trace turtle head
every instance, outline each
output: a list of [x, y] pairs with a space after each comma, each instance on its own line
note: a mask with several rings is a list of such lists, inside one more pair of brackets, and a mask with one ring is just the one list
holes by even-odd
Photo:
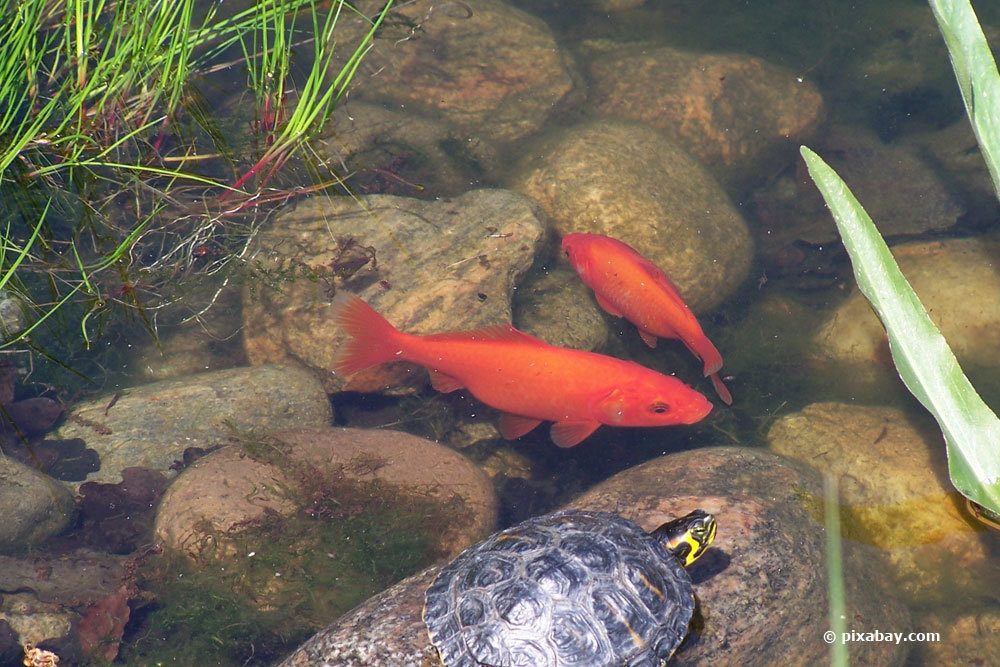
[[717, 530], [717, 522], [713, 515], [702, 510], [698, 509], [684, 516], [665, 523], [653, 531], [653, 535], [686, 566], [689, 566], [702, 555], [714, 540]]

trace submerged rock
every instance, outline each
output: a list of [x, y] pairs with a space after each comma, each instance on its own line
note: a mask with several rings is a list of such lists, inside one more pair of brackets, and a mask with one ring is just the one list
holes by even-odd
[[609, 328], [599, 309], [594, 308], [590, 290], [564, 261], [535, 275], [530, 275], [519, 285], [514, 304], [513, 324], [521, 330], [538, 337], [551, 344], [590, 351], [601, 349], [608, 340]]
[[[910, 147], [883, 143], [871, 132], [863, 128], [846, 126], [831, 129], [812, 147], [844, 180], [872, 218], [885, 238], [939, 231], [955, 226], [964, 209], [951, 194], [939, 175]], [[824, 201], [800, 161], [798, 170], [777, 179], [753, 198], [759, 220], [756, 238], [763, 248], [778, 248], [799, 240], [816, 245], [840, 241], [839, 233]]]
[[316, 630], [369, 595], [438, 560], [451, 557], [493, 529], [497, 504], [490, 480], [470, 461], [448, 448], [408, 434], [386, 430], [330, 429], [287, 431], [267, 438], [249, 439], [200, 459], [174, 482], [160, 505], [154, 533], [168, 555], [182, 555], [177, 571], [230, 583], [234, 603], [249, 613], [279, 609], [296, 611], [264, 618], [259, 629], [287, 637]]
[[962, 508], [964, 502], [949, 482], [945, 443], [935, 423], [930, 418], [909, 418], [897, 409], [832, 403], [817, 403], [777, 420], [767, 435], [772, 450], [835, 476], [839, 482], [845, 534], [853, 539], [872, 544], [885, 552], [903, 591], [916, 604], [926, 604], [931, 600], [951, 601], [957, 594], [969, 599], [992, 580], [1000, 587], [991, 558], [991, 543], [1000, 544], [997, 535], [970, 520]]
[[[761, 451], [732, 448], [713, 448], [665, 456], [616, 475], [569, 504], [573, 508], [617, 512], [648, 529], [699, 506], [716, 514], [720, 523], [716, 544], [692, 569], [701, 620], [697, 622], [674, 658], [674, 664], [754, 664], [779, 655], [790, 664], [813, 664], [827, 659], [829, 648], [821, 636], [828, 629], [823, 529], [814, 517], [821, 512], [821, 484], [814, 473], [776, 456]], [[423, 667], [440, 664], [421, 618], [424, 592], [437, 573], [436, 566], [405, 580], [370, 599], [309, 640], [281, 664], [286, 667], [324, 664], [350, 666], [396, 665], [402, 667]], [[908, 612], [881, 589], [882, 571], [868, 549], [847, 544], [846, 566], [849, 615], [870, 627], [908, 628]], [[899, 664], [905, 656], [906, 645], [872, 644], [852, 646], [852, 658], [863, 664]]]
[[77, 514], [72, 493], [66, 485], [0, 453], [0, 518], [0, 552], [22, 551], [39, 544], [47, 538], [64, 530]]
[[645, 4], [646, 0], [588, 0], [588, 4], [593, 10], [614, 12], [630, 10]]
[[457, 500], [462, 508], [462, 520], [451, 523], [432, 536], [436, 552], [450, 557], [492, 530], [496, 514], [496, 500], [489, 479], [468, 459], [448, 448], [397, 430], [334, 429], [282, 431], [255, 442], [252, 438], [204, 457], [185, 470], [169, 488], [158, 509], [155, 527], [156, 538], [166, 547], [195, 559], [234, 556], [232, 545], [225, 543], [225, 536], [233, 530], [263, 520], [269, 512], [287, 516], [308, 510], [308, 503], [315, 499], [301, 496], [312, 489], [308, 477], [328, 477], [333, 485], [329, 490], [333, 498], [363, 484], [377, 483], [398, 496], [437, 504], [445, 514], [448, 505]]
[[520, 277], [528, 270], [542, 241], [544, 229], [533, 204], [521, 195], [504, 190], [476, 190], [455, 198], [430, 202], [387, 195], [352, 198], [313, 197], [282, 214], [260, 238], [255, 257], [260, 272], [272, 279], [277, 290], [250, 285], [244, 298], [245, 346], [252, 363], [296, 363], [315, 370], [329, 393], [341, 390], [374, 391], [415, 382], [410, 364], [388, 364], [354, 374], [349, 385], [332, 371], [335, 354], [346, 337], [330, 319], [330, 304], [338, 289], [359, 295], [401, 331], [421, 334], [463, 330], [510, 322], [510, 298]]
[[463, 133], [441, 121], [424, 117], [410, 109], [353, 101], [337, 108], [322, 135], [311, 144], [317, 153], [336, 164], [340, 162], [347, 174], [353, 174], [347, 181], [353, 190], [361, 194], [393, 194], [426, 198], [458, 195], [485, 180], [493, 180], [497, 165], [497, 151], [486, 139], [477, 134]]
[[745, 223], [715, 179], [677, 144], [651, 128], [642, 125], [599, 120], [559, 132], [520, 166], [519, 173], [513, 178], [514, 188], [536, 200], [551, 218], [558, 233], [595, 232], [613, 236], [627, 242], [667, 273], [691, 308], [697, 312], [707, 311], [719, 305], [737, 288], [748, 272], [754, 249]]
[[[821, 483], [814, 473], [790, 461], [760, 450], [729, 447], [719, 447], [684, 452], [655, 459], [614, 476], [570, 503], [569, 507], [620, 512], [650, 531], [665, 521], [699, 507], [716, 515], [719, 526], [715, 544], [692, 569], [702, 622], [677, 652], [672, 664], [751, 664], [776, 655], [792, 664], [819, 664], [828, 659], [829, 647], [821, 637], [829, 628]], [[848, 618], [863, 619], [865, 627], [908, 628], [908, 610], [887, 594], [884, 567], [869, 548], [845, 540], [844, 568]], [[861, 664], [900, 664], [905, 656], [905, 646], [866, 644], [852, 646], [852, 659]]]
[[6, 289], [0, 289], [0, 341], [5, 343], [13, 340], [23, 331], [26, 325], [26, 321], [23, 302]]
[[[566, 100], [575, 89], [570, 65], [544, 21], [502, 2], [440, 3], [433, 0], [419, 0], [397, 4], [376, 36], [374, 46], [364, 57], [362, 73], [377, 72], [371, 76], [359, 76], [355, 95], [361, 99], [388, 103], [442, 117], [459, 131], [500, 142], [511, 142], [537, 130], [557, 105]], [[373, 16], [384, 2], [367, 2]]]
[[174, 314], [173, 321], [190, 317], [190, 322], [166, 325], [162, 319], [155, 340], [146, 341], [129, 350], [129, 364], [147, 381], [175, 379], [209, 371], [220, 370], [247, 365], [240, 336], [242, 324], [240, 290], [232, 285], [207, 284], [194, 286], [194, 293], [183, 300], [189, 309], [182, 316]]
[[815, 86], [789, 70], [745, 54], [692, 53], [665, 46], [592, 41], [585, 44], [591, 58], [590, 70], [594, 80], [594, 98], [598, 114], [610, 118], [640, 121], [662, 131], [724, 182], [759, 180], [762, 174], [773, 173], [796, 158], [797, 146], [812, 134], [824, 116], [823, 100]]
[[967, 209], [961, 221], [964, 226], [983, 229], [991, 227], [1000, 216], [1000, 204], [987, 166], [969, 121], [963, 114], [958, 121], [944, 128], [909, 134], [902, 138], [900, 144], [908, 148], [935, 167], [936, 172], [956, 199]]
[[[0, 623], [6, 623], [17, 632], [20, 642], [59, 648], [58, 655], [69, 664], [84, 656], [93, 658], [103, 654], [110, 661], [117, 653], [117, 642], [122, 635], [100, 631], [92, 621], [97, 609], [105, 622], [111, 620], [107, 606], [101, 607], [103, 602], [126, 591], [125, 600], [139, 596], [133, 586], [137, 561], [83, 549], [56, 554], [35, 553], [22, 558], [0, 557], [0, 591], [5, 592], [0, 599]], [[91, 640], [98, 638], [109, 640], [98, 647]], [[122, 627], [128, 616], [127, 606], [118, 616], [123, 616]]]
[[[1000, 293], [1000, 278], [995, 265], [1000, 252], [1000, 240], [994, 236], [893, 245], [892, 251], [901, 270], [917, 294], [932, 320], [942, 333], [961, 364], [967, 370], [978, 367], [995, 368], [1000, 358], [1000, 309], [996, 308], [996, 295]], [[814, 336], [814, 365], [831, 376], [847, 378], [856, 392], [869, 396], [889, 389], [898, 391], [902, 388], [892, 362], [885, 330], [863, 295], [855, 288], [848, 299], [835, 309]]]
[[935, 632], [940, 633], [938, 638], [928, 638], [915, 642], [915, 664], [930, 665], [947, 665], [957, 667], [977, 667], [1000, 664], [1000, 611], [995, 609], [957, 610], [957, 617], [945, 612], [922, 616], [919, 620], [921, 630], [926, 633]]
[[130, 467], [146, 467], [172, 477], [187, 448], [208, 448], [228, 442], [234, 430], [271, 429], [328, 425], [332, 415], [328, 398], [312, 374], [300, 368], [265, 365], [224, 370], [138, 386], [112, 396], [107, 395], [79, 404], [56, 432], [54, 437], [82, 439], [90, 449], [96, 450], [100, 458], [100, 469], [87, 476], [87, 481], [116, 483], [122, 480], [121, 471]]

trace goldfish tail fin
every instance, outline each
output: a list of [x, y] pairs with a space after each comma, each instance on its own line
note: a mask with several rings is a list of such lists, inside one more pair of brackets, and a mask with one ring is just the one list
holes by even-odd
[[334, 323], [348, 334], [348, 339], [338, 350], [333, 363], [334, 368], [338, 374], [349, 375], [370, 367], [393, 360], [401, 358], [402, 349], [400, 344], [402, 335], [382, 316], [357, 296], [341, 292], [334, 299], [332, 305]]

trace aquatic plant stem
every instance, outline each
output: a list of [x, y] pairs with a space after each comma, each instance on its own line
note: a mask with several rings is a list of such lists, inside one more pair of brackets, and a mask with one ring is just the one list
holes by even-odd
[[841, 535], [840, 504], [837, 478], [829, 472], [823, 475], [824, 489], [824, 522], [826, 534], [825, 551], [826, 559], [829, 614], [830, 623], [829, 632], [833, 632], [833, 640], [830, 644], [830, 657], [832, 667], [849, 667], [849, 651], [843, 639], [846, 635], [846, 612], [843, 570], [843, 555]]

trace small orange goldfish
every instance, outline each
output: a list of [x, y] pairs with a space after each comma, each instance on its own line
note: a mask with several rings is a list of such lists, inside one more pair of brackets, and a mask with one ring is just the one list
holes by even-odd
[[560, 447], [572, 447], [593, 433], [601, 425], [647, 427], [697, 423], [709, 413], [713, 405], [703, 396], [678, 380], [634, 363], [599, 354], [554, 346], [507, 325], [462, 332], [422, 335], [401, 333], [360, 298], [342, 292], [333, 301], [333, 319], [351, 338], [339, 351], [333, 367], [338, 373], [349, 374], [389, 361], [405, 360], [428, 368], [433, 388], [445, 393], [465, 388], [480, 401], [503, 412], [498, 425], [504, 438], [513, 439], [532, 431], [542, 420], [555, 422], [551, 428], [551, 439]]
[[657, 337], [679, 339], [704, 365], [704, 375], [710, 378], [719, 396], [727, 405], [732, 403], [732, 396], [717, 375], [722, 363], [722, 356], [704, 333], [697, 320], [665, 273], [624, 242], [603, 235], [590, 233], [569, 233], [562, 239], [562, 249], [584, 283], [594, 291], [598, 304], [612, 316], [623, 317], [637, 326], [640, 337], [649, 347], [656, 347]]

